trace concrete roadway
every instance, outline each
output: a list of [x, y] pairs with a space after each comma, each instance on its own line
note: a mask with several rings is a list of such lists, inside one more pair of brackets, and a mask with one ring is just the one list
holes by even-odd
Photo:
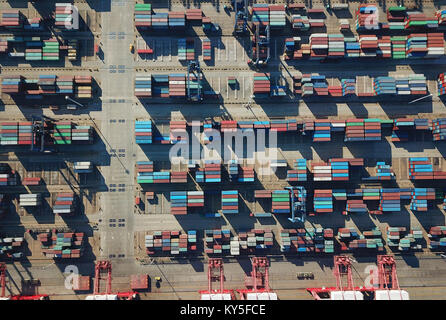
[[[105, 55], [104, 66], [101, 68], [103, 111], [99, 113], [94, 113], [93, 117], [103, 119], [100, 133], [109, 153], [110, 149], [114, 149], [119, 153], [125, 154], [125, 157], [112, 157], [109, 166], [103, 167], [102, 171], [107, 185], [116, 184], [118, 193], [105, 192], [102, 198], [102, 206], [101, 219], [107, 222], [111, 219], [126, 219], [122, 222], [126, 227], [109, 228], [108, 224], [100, 230], [101, 238], [101, 248], [102, 258], [107, 258], [111, 255], [119, 255], [132, 256], [132, 234], [128, 231], [133, 229], [132, 193], [130, 187], [133, 182], [133, 133], [132, 122], [133, 118], [132, 105], [133, 91], [131, 81], [133, 77], [133, 60], [128, 46], [133, 42], [133, 13], [134, 1], [111, 1], [111, 12], [102, 12], [102, 41]], [[120, 119], [117, 123], [110, 123], [108, 119]], [[111, 99], [116, 99], [117, 103], [109, 103]]]

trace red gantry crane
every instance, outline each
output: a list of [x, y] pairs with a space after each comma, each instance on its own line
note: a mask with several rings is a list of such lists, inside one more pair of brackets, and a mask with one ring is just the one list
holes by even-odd
[[[225, 281], [223, 265], [223, 260], [220, 258], [210, 258], [208, 262], [208, 290], [203, 290], [199, 292], [201, 296], [201, 300], [235, 300], [235, 296], [233, 290], [224, 289], [224, 281]], [[221, 288], [217, 289], [212, 288], [214, 282], [219, 282]]]
[[278, 300], [277, 294], [270, 289], [269, 284], [269, 260], [265, 257], [251, 257], [252, 268], [251, 275], [245, 277], [245, 283], [246, 289], [241, 289], [236, 291], [240, 294], [242, 300]]
[[0, 263], [0, 283], [1, 289], [0, 294], [0, 298], [5, 298], [6, 280], [6, 264], [4, 263]]
[[336, 279], [336, 287], [332, 287], [312, 288], [307, 288], [307, 291], [311, 293], [316, 300], [363, 300], [362, 288], [355, 287], [353, 281], [352, 268], [351, 261], [350, 257], [346, 256], [334, 256], [334, 268], [333, 273]]
[[378, 255], [377, 258], [378, 271], [379, 289], [375, 289], [375, 300], [410, 300], [408, 292], [404, 290], [401, 290], [399, 285], [396, 268], [396, 265], [394, 257], [390, 255]]
[[[138, 293], [133, 291], [125, 292], [121, 292], [113, 293], [111, 284], [112, 278], [112, 267], [111, 262], [106, 260], [98, 261], [95, 266], [95, 271], [94, 286], [93, 295], [86, 296], [86, 300], [117, 300], [121, 299], [126, 300], [131, 300], [135, 299], [138, 295]], [[105, 293], [100, 291], [100, 284], [101, 280], [107, 280]], [[101, 273], [107, 273], [106, 277], [102, 278]]]
[[7, 296], [5, 295], [6, 287], [6, 272], [7, 268], [5, 263], [3, 262], [1, 263], [0, 264], [0, 287], [1, 285], [0, 294], [0, 300], [46, 300], [50, 297], [47, 295], [36, 294], [34, 295], [15, 295]]

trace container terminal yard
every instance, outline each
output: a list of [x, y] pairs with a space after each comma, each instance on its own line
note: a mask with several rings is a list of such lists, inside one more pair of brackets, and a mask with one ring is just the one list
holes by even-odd
[[[42, 1], [0, 0], [0, 299], [13, 300], [443, 300], [446, 290], [446, 77], [446, 1], [248, 0], [88, 0]], [[251, 149], [252, 144], [260, 145], [266, 141], [265, 149]]]

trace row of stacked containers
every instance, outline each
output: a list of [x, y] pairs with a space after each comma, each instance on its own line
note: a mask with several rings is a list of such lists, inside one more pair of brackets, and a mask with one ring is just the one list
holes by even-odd
[[151, 97], [152, 95], [152, 79], [151, 75], [143, 76], [144, 75], [140, 75], [135, 78], [135, 96], [140, 97]]
[[61, 145], [65, 144], [80, 143], [93, 143], [93, 128], [90, 126], [84, 126], [74, 125], [70, 122], [64, 121], [60, 121], [55, 123], [54, 128], [52, 135], [55, 144], [59, 144]]
[[[49, 128], [51, 133], [52, 140], [48, 142], [52, 142], [55, 144], [92, 143], [94, 138], [92, 126], [84, 126], [74, 125], [70, 122], [59, 121], [54, 123], [52, 128]], [[31, 145], [32, 141], [32, 122], [1, 122], [0, 133], [0, 145]], [[45, 122], [45, 126], [47, 127], [50, 125]]]
[[151, 17], [152, 9], [151, 4], [146, 3], [142, 4], [140, 3], [136, 3], [135, 6], [134, 16], [135, 24], [136, 27], [150, 27], [152, 24], [152, 15]]
[[0, 163], [0, 186], [17, 185], [17, 175], [15, 171], [11, 169], [9, 165], [5, 163]]
[[176, 120], [172, 120], [169, 122], [170, 136], [170, 140], [172, 144], [181, 143], [187, 143], [187, 138], [183, 136], [186, 132], [187, 122], [184, 120], [180, 120], [174, 121]]
[[183, 215], [187, 214], [188, 207], [204, 207], [204, 191], [174, 191], [170, 192], [171, 206], [171, 213], [175, 215]]
[[209, 61], [212, 59], [211, 46], [211, 40], [209, 39], [203, 39], [202, 44], [202, 48], [203, 60], [205, 61]]
[[170, 74], [169, 77], [169, 97], [171, 97], [176, 98], [174, 97], [184, 98], [186, 95], [186, 81], [185, 74]]
[[273, 247], [273, 234], [270, 229], [252, 229], [246, 232], [239, 232], [237, 236], [232, 236], [231, 231], [227, 229], [208, 229], [204, 231], [204, 252], [207, 254], [226, 254], [236, 255], [254, 253], [259, 250], [265, 250]]
[[[185, 74], [174, 73], [167, 75], [155, 75], [137, 76], [134, 83], [135, 87], [134, 92], [135, 96], [143, 98], [147, 97], [176, 98], [186, 98], [187, 79]], [[194, 75], [191, 75], [189, 82], [189, 87], [193, 90], [197, 90], [199, 87], [197, 79]]]
[[0, 141], [0, 145], [32, 145], [32, 122], [1, 122]]
[[287, 253], [303, 253], [307, 252], [324, 253], [334, 253], [334, 237], [333, 230], [329, 228], [309, 228], [307, 229], [285, 229], [280, 231], [280, 251]]
[[423, 236], [421, 229], [416, 228], [409, 230], [405, 227], [388, 227], [386, 233], [387, 237], [386, 242], [387, 240], [387, 245], [391, 248], [398, 248], [399, 251], [420, 250], [422, 247], [421, 240], [422, 242]]
[[69, 192], [67, 193], [58, 193], [56, 197], [56, 199], [52, 208], [54, 213], [59, 215], [68, 216], [73, 215], [75, 211], [75, 206], [76, 204], [74, 196], [75, 196], [73, 192]]
[[269, 95], [270, 93], [270, 86], [271, 88], [270, 79], [270, 74], [268, 73], [255, 73], [254, 75], [253, 82], [254, 80], [253, 91], [254, 95], [258, 96]]
[[[384, 251], [384, 241], [382, 232], [377, 228], [360, 232], [354, 228], [339, 228], [335, 236], [334, 230], [330, 228], [308, 228], [304, 229], [286, 229], [280, 230], [278, 241], [281, 253], [333, 253], [337, 251], [345, 251], [368, 250]], [[270, 229], [253, 229], [247, 232], [239, 232], [236, 236], [232, 235], [230, 230], [224, 229], [209, 229], [204, 231], [204, 250], [206, 254], [236, 255], [253, 253], [259, 250], [272, 249], [274, 236]], [[194, 229], [187, 231], [155, 231], [145, 235], [145, 247], [147, 255], [172, 255], [193, 254], [197, 252], [197, 233]], [[387, 245], [392, 248], [397, 248], [401, 251], [418, 250], [423, 249], [423, 233], [419, 228], [393, 227], [386, 227], [385, 240]], [[442, 251], [446, 249], [446, 226], [431, 226], [427, 235], [428, 241], [427, 247], [433, 251]], [[19, 243], [23, 243], [23, 238], [18, 238]], [[9, 242], [15, 242], [12, 237]]]
[[19, 259], [23, 257], [24, 255], [24, 242], [25, 242], [23, 237], [3, 237], [1, 238], [0, 239], [0, 257], [4, 259], [5, 258]]
[[339, 241], [341, 251], [351, 251], [359, 249], [375, 250], [380, 251], [384, 251], [384, 245], [381, 236], [381, 232], [377, 229], [372, 230], [363, 232], [363, 235], [359, 235], [359, 234], [355, 228], [339, 228], [337, 237]]
[[446, 118], [441, 118], [443, 119], [436, 119], [432, 121], [432, 126], [433, 140], [436, 141], [446, 140]]
[[439, 180], [446, 179], [446, 173], [439, 170], [434, 170], [433, 165], [427, 157], [410, 157], [409, 160], [409, 178], [412, 180]]
[[272, 190], [271, 192], [272, 206], [272, 213], [277, 213], [281, 214], [290, 213], [290, 194], [288, 190]]
[[373, 86], [375, 95], [391, 94], [394, 95], [423, 95], [427, 94], [427, 83], [425, 75], [414, 74], [406, 77], [377, 77], [373, 79]]
[[220, 163], [216, 163], [211, 160], [207, 161], [205, 161], [204, 168], [199, 168], [196, 172], [196, 176], [195, 176], [197, 184], [198, 183], [221, 182], [221, 165]]
[[151, 161], [140, 161], [136, 163], [137, 175], [137, 183], [141, 184], [148, 183], [153, 183], [153, 162]]
[[234, 214], [238, 213], [238, 191], [234, 190], [222, 190], [221, 193], [221, 199], [222, 213], [225, 214]]
[[40, 24], [43, 18], [39, 17], [29, 18], [24, 17], [22, 13], [18, 10], [12, 9], [7, 10], [2, 10], [0, 17], [1, 21], [0, 22], [0, 26], [12, 30], [21, 30], [19, 29], [35, 31], [33, 30], [42, 31]]
[[[24, 56], [26, 61], [40, 61], [59, 60], [59, 50], [61, 49], [58, 40], [54, 38], [49, 39], [41, 41], [40, 37], [32, 37], [30, 38], [24, 38], [26, 47], [25, 49]], [[18, 56], [20, 53], [11, 53], [10, 56]], [[14, 41], [19, 42], [21, 38], [15, 38]]]
[[178, 60], [181, 61], [190, 61], [195, 60], [195, 43], [194, 38], [182, 38], [178, 39]]
[[140, 161], [136, 163], [137, 175], [137, 183], [140, 184], [166, 183], [187, 183], [187, 171], [174, 171], [170, 172], [166, 171], [162, 172], [153, 172], [153, 161]]
[[436, 198], [435, 189], [433, 188], [414, 188], [411, 193], [411, 197], [412, 197], [410, 205], [410, 209], [413, 211], [428, 211], [428, 200], [435, 200]]
[[252, 15], [252, 20], [253, 24], [261, 26], [265, 26], [269, 25], [269, 5], [267, 4], [254, 4], [250, 9], [251, 17]]
[[77, 30], [79, 27], [78, 22], [79, 24], [79, 15], [78, 11], [73, 4], [69, 3], [56, 3], [55, 6], [54, 18], [55, 20], [55, 26], [61, 28], [69, 30]]
[[240, 182], [244, 183], [247, 182], [254, 182], [254, 170], [252, 167], [240, 166], [238, 172], [237, 181]]
[[[364, 160], [361, 158], [349, 159], [351, 158], [331, 158], [328, 163], [319, 161], [311, 161], [311, 172], [313, 175], [313, 181], [349, 181], [350, 178], [349, 173], [350, 167], [364, 167]], [[141, 161], [137, 163], [137, 181], [139, 184], [150, 183], [187, 183], [187, 177], [188, 171], [156, 172], [153, 171], [153, 161]], [[446, 172], [434, 170], [432, 165], [427, 158], [409, 158], [409, 179], [439, 180], [446, 179]], [[390, 165], [385, 164], [385, 162], [378, 162], [375, 168], [376, 175], [369, 178], [363, 178], [363, 180], [390, 180], [396, 177]], [[297, 159], [295, 163], [300, 170], [287, 170], [287, 181], [307, 181], [306, 159]], [[232, 181], [238, 176], [238, 182], [253, 182], [247, 179], [244, 171], [249, 170], [249, 176], [254, 177], [254, 169], [251, 167], [240, 167], [242, 172], [231, 170], [231, 164], [228, 165]], [[196, 181], [201, 183], [206, 182], [216, 182], [212, 178], [204, 179], [205, 171], [196, 171]], [[221, 169], [221, 165], [216, 163], [217, 167], [207, 167], [213, 170], [207, 174], [214, 174], [215, 169]], [[295, 171], [299, 171], [297, 178], [292, 180], [291, 178]], [[277, 198], [282, 197], [277, 190]]]
[[[437, 141], [444, 140], [446, 129], [446, 120], [442, 118], [435, 119], [411, 118], [398, 118], [396, 119], [374, 119], [318, 120], [299, 122], [295, 119], [262, 121], [242, 121], [224, 120], [218, 123], [199, 123], [200, 127], [203, 126], [204, 131], [212, 129], [220, 130], [221, 132], [232, 131], [239, 129], [266, 129], [283, 132], [297, 131], [312, 138], [314, 142], [331, 141], [332, 137], [331, 133], [340, 133], [345, 132], [344, 141], [352, 142], [355, 141], [381, 141], [384, 128], [392, 129], [392, 142], [405, 141], [409, 141], [409, 133], [412, 132], [430, 131], [433, 135], [433, 141]], [[147, 121], [135, 121], [135, 137], [140, 136], [145, 138], [137, 138], [139, 144], [143, 143], [142, 140], [148, 140], [147, 144], [153, 141], [160, 141], [159, 136], [153, 138], [152, 123]], [[180, 140], [171, 141], [170, 135], [161, 143], [175, 143]], [[184, 130], [188, 130], [189, 124], [182, 121]], [[203, 137], [203, 142], [209, 141], [209, 137]]]
[[[313, 202], [314, 204], [314, 210], [316, 213], [329, 212], [333, 212], [334, 208], [333, 198], [337, 201], [347, 201], [346, 211], [355, 212], [368, 212], [371, 214], [381, 214], [384, 212], [397, 212], [401, 211], [401, 200], [410, 200], [410, 209], [413, 211], [426, 211], [432, 207], [432, 203], [427, 202], [442, 199], [443, 195], [439, 192], [432, 188], [367, 188], [363, 189], [347, 190], [343, 189], [327, 190], [315, 189]], [[378, 210], [370, 211], [363, 201], [365, 200], [378, 201]], [[354, 207], [360, 208], [360, 210], [347, 210], [350, 204], [352, 209]]]
[[441, 16], [441, 10], [437, 11], [435, 15], [429, 16], [421, 12], [407, 10], [407, 8], [403, 6], [397, 7], [388, 7], [387, 14], [388, 23], [380, 23], [379, 20], [378, 6], [371, 4], [361, 4], [356, 11], [356, 17], [355, 18], [357, 31], [365, 31], [382, 29], [399, 30], [405, 30], [415, 28], [424, 28], [430, 30], [434, 30], [438, 29], [440, 20], [443, 23]]
[[287, 170], [287, 176], [286, 180], [292, 182], [290, 181], [297, 182], [306, 182], [307, 180], [307, 160], [305, 159], [295, 159], [293, 163], [293, 170]]
[[169, 17], [168, 13], [153, 13], [151, 19], [151, 27], [154, 29], [168, 29], [168, 19]]
[[[318, 96], [325, 96], [338, 97], [350, 95], [362, 96], [364, 94], [356, 92], [356, 79], [341, 79], [340, 85], [328, 85], [326, 76], [316, 73], [312, 73], [293, 76], [293, 93], [302, 95], [302, 97], [317, 95]], [[135, 81], [135, 96], [140, 97], [186, 98], [187, 79], [185, 74], [171, 74], [167, 75], [136, 76]], [[418, 74], [412, 74], [407, 76], [390, 77], [386, 76], [380, 76], [373, 78], [373, 92], [369, 95], [373, 96], [390, 95], [404, 96], [402, 95], [426, 95], [428, 92], [426, 75]], [[258, 98], [274, 96], [286, 96], [283, 86], [271, 86], [271, 78], [269, 73], [255, 73], [253, 79], [253, 93]], [[3, 82], [5, 88], [9, 90], [8, 85], [12, 85], [11, 89], [17, 91], [17, 79], [4, 77]], [[198, 82], [195, 76], [191, 75], [189, 85], [192, 90], [198, 90]], [[438, 92], [440, 96], [444, 91], [442, 81], [438, 79]]]
[[45, 95], [73, 95], [77, 98], [84, 98], [88, 99], [92, 98], [92, 76], [67, 76], [45, 75], [39, 75], [37, 79], [29, 78], [29, 79], [19, 75], [15, 76], [4, 76], [2, 79], [2, 93], [6, 93], [10, 95], [23, 95], [27, 98], [41, 99]]
[[180, 231], [155, 231], [151, 234], [145, 235], [145, 246], [147, 255], [163, 254], [178, 255], [182, 254], [186, 254], [195, 252], [197, 248], [196, 230], [190, 230], [184, 233]]
[[146, 29], [150, 27], [154, 29], [162, 29], [181, 30], [186, 27], [186, 21], [193, 23], [200, 22], [204, 19], [202, 9], [188, 9], [184, 12], [178, 11], [171, 11], [162, 13], [158, 12], [158, 13], [152, 11], [152, 7], [151, 4], [144, 4], [136, 3], [135, 6], [134, 19], [136, 27]]
[[19, 10], [2, 10], [1, 17], [1, 26], [9, 28], [16, 28], [20, 26], [20, 14]]
[[38, 239], [41, 243], [41, 250], [45, 257], [50, 258], [61, 258], [66, 259], [75, 258], [79, 258], [83, 255], [85, 248], [85, 237], [83, 232], [76, 233], [68, 232], [57, 232], [54, 230], [47, 233], [38, 233]]
[[309, 58], [313, 60], [329, 58], [390, 58], [395, 59], [418, 58], [437, 58], [445, 55], [444, 44], [444, 37], [443, 33], [421, 33], [398, 36], [371, 35], [347, 36], [340, 34], [315, 33], [310, 35], [309, 39], [309, 43], [300, 43], [300, 37], [297, 41], [300, 45], [300, 49], [296, 46], [296, 39], [288, 38], [288, 44], [287, 59], [300, 59]]
[[135, 140], [137, 144], [152, 144], [152, 122], [150, 121], [135, 121]]

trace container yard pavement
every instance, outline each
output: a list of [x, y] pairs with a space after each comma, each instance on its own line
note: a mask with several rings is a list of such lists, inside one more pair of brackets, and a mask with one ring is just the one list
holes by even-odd
[[[134, 0], [110, 0], [110, 11], [104, 10], [94, 18], [100, 19], [101, 35], [100, 42], [105, 59], [83, 61], [81, 69], [94, 68], [92, 74], [100, 80], [101, 100], [87, 105], [88, 115], [71, 114], [63, 116], [95, 126], [101, 145], [83, 146], [82, 152], [31, 157], [29, 162], [72, 161], [93, 161], [99, 168], [98, 181], [91, 179], [78, 184], [69, 177], [67, 181], [77, 189], [87, 187], [96, 194], [94, 204], [85, 203], [85, 216], [75, 217], [69, 225], [92, 236], [91, 225], [100, 228], [90, 240], [93, 258], [111, 260], [113, 267], [113, 290], [128, 291], [130, 274], [149, 274], [152, 291], [140, 294], [143, 299], [199, 299], [197, 291], [207, 289], [207, 259], [203, 256], [187, 258], [149, 258], [145, 252], [143, 234], [150, 231], [198, 229], [201, 235], [204, 229], [227, 227], [235, 231], [248, 228], [272, 228], [278, 242], [280, 229], [296, 227], [280, 214], [265, 222], [242, 214], [221, 219], [207, 219], [197, 213], [179, 217], [170, 214], [169, 193], [160, 185], [149, 186], [150, 190], [159, 191], [163, 196], [159, 204], [146, 209], [145, 213], [138, 213], [134, 206], [135, 196], [141, 189], [135, 178], [135, 162], [142, 161], [167, 162], [171, 145], [146, 145], [142, 147], [135, 144], [135, 120], [151, 120], [161, 123], [171, 120], [201, 120], [205, 118], [265, 121], [277, 118], [320, 119], [379, 118], [384, 119], [408, 116], [432, 119], [446, 116], [446, 106], [437, 96], [408, 106], [407, 101], [389, 100], [371, 102], [351, 97], [348, 101], [303, 99], [291, 94], [279, 102], [252, 99], [254, 71], [247, 67], [249, 39], [238, 41], [232, 37], [234, 14], [226, 15], [222, 10], [223, 4], [229, 5], [229, 1], [217, 1], [218, 6], [205, 1], [200, 5], [206, 15], [221, 25], [223, 37], [212, 37], [214, 65], [208, 65], [200, 58], [206, 80], [212, 89], [220, 92], [225, 101], [205, 101], [197, 105], [160, 99], [142, 101], [133, 96], [135, 75], [164, 74], [187, 71], [176, 56], [178, 39], [176, 34], [160, 35], [141, 35], [134, 26]], [[312, 143], [297, 134], [279, 137], [280, 157], [291, 163], [293, 159], [363, 158], [371, 165], [377, 160], [391, 161], [400, 187], [413, 187], [408, 175], [407, 158], [416, 156], [438, 159], [438, 167], [446, 172], [446, 147], [422, 135], [415, 143], [395, 144], [387, 137], [378, 142], [357, 144], [334, 140], [326, 144]], [[426, 75], [429, 92], [436, 92], [436, 76], [446, 65], [446, 58], [425, 62], [421, 60], [398, 64], [393, 61], [382, 61], [372, 66], [363, 62], [323, 64], [305, 60], [284, 64], [283, 55], [285, 34], [273, 39], [272, 60], [264, 72], [270, 72], [276, 81], [292, 88], [292, 77], [298, 70], [302, 73], [319, 72], [326, 75], [330, 85], [342, 77], [363, 78], [363, 91], [373, 90], [370, 76], [422, 73]], [[312, 299], [305, 287], [334, 286], [332, 255], [297, 258], [275, 254], [271, 256], [270, 285], [281, 299]], [[396, 256], [400, 286], [409, 292], [412, 299], [443, 299], [446, 291], [446, 260], [428, 251]], [[73, 262], [53, 262], [37, 253], [28, 262], [7, 264], [12, 280], [13, 293], [18, 293], [21, 278], [33, 277], [42, 281], [41, 293], [51, 294], [51, 299], [84, 299], [85, 295], [74, 295], [73, 291], [64, 287], [65, 268]], [[306, 227], [379, 227], [385, 235], [387, 225], [422, 226], [428, 232], [427, 226], [445, 224], [444, 210], [435, 207], [435, 214], [392, 213], [378, 218], [362, 215], [351, 216], [347, 219], [338, 212], [309, 218]], [[226, 289], [244, 288], [244, 275], [250, 271], [251, 265], [247, 257], [225, 259]], [[37, 220], [31, 215], [20, 216], [20, 224], [14, 219], [2, 219], [2, 230], [19, 233], [26, 226], [49, 228], [64, 225], [65, 221], [59, 217]], [[37, 108], [24, 110], [18, 106], [6, 104], [1, 119], [17, 119], [42, 114], [54, 117], [54, 111]], [[367, 265], [376, 263], [376, 255], [360, 256], [353, 265], [355, 285], [362, 286], [367, 275], [364, 271]], [[281, 189], [289, 184], [275, 176], [261, 176], [257, 170], [258, 179], [265, 189]], [[62, 176], [43, 174], [50, 185], [48, 191], [68, 191]], [[84, 259], [75, 263], [83, 275], [94, 275], [93, 263]], [[147, 45], [155, 50], [153, 55], [132, 54], [129, 49], [132, 43], [137, 49]], [[327, 33], [338, 33], [338, 22], [333, 15], [327, 18]], [[169, 1], [169, 11], [184, 11], [183, 1]], [[201, 38], [195, 44], [198, 53], [204, 34], [201, 28], [194, 27], [192, 36]], [[1, 161], [13, 163], [23, 177], [26, 170], [19, 167], [13, 155], [9, 154]], [[296, 273], [314, 272], [315, 280], [297, 280]], [[235, 75], [240, 85], [239, 90], [230, 89], [227, 78]], [[166, 0], [151, 1], [156, 11], [166, 8]], [[259, 210], [259, 203], [246, 201], [246, 207], [253, 211]], [[207, 185], [206, 189], [221, 188], [234, 190], [225, 182], [217, 186]], [[167, 187], [176, 191], [184, 191], [184, 185], [172, 185]], [[155, 277], [163, 277], [161, 288], [155, 288]], [[17, 71], [15, 67], [2, 67], [2, 73]], [[432, 1], [424, 1], [428, 12], [433, 11]], [[39, 251], [39, 242], [31, 242], [32, 251]], [[253, 192], [254, 186], [248, 186], [239, 193]], [[350, 2], [351, 12], [358, 5]], [[107, 1], [103, 1], [100, 6], [105, 9]], [[96, 26], [92, 35], [98, 36]], [[60, 175], [69, 173], [64, 168]]]
[[[115, 184], [123, 185], [120, 192], [114, 193], [106, 192], [102, 198], [102, 206], [101, 219], [106, 222], [113, 218], [125, 219], [125, 227], [101, 229], [101, 249], [102, 257], [107, 258], [111, 255], [122, 257], [132, 257], [133, 253], [132, 239], [133, 217], [133, 198], [131, 192], [134, 172], [133, 168], [134, 162], [133, 154], [135, 146], [132, 133], [133, 129], [133, 108], [132, 104], [133, 96], [132, 80], [134, 76], [133, 69], [133, 58], [128, 48], [134, 37], [133, 12], [134, 1], [111, 1], [111, 12], [102, 15], [102, 40], [105, 53], [105, 65], [101, 70], [103, 102], [103, 111], [99, 116], [106, 120], [115, 118], [125, 120], [124, 124], [120, 123], [118, 127], [106, 121], [101, 128], [101, 134], [107, 149], [125, 149], [125, 157], [111, 157], [110, 166], [103, 168], [106, 185]], [[123, 73], [109, 73], [107, 66], [112, 65], [122, 67]], [[107, 36], [114, 33], [124, 35], [123, 39]], [[110, 103], [110, 99], [124, 102]]]
[[[196, 300], [198, 296], [197, 290], [207, 288], [206, 261], [197, 259], [180, 263], [163, 263], [141, 266], [131, 263], [125, 263], [114, 260], [113, 277], [113, 288], [120, 291], [128, 290], [129, 274], [142, 273], [149, 273], [152, 280], [152, 290], [148, 293], [142, 293], [142, 299], [191, 299]], [[291, 258], [287, 261], [271, 258], [270, 279], [271, 288], [276, 291], [281, 299], [296, 299], [309, 300], [313, 298], [304, 288], [322, 286], [335, 286], [335, 280], [332, 273], [333, 260], [329, 258], [308, 259], [304, 258]], [[421, 256], [417, 254], [406, 261], [398, 257], [396, 261], [400, 286], [410, 292], [412, 299], [429, 299], [442, 300], [446, 289], [445, 277], [446, 273], [446, 262], [439, 257]], [[26, 264], [15, 264], [7, 269], [13, 278], [17, 280], [19, 286], [20, 278], [25, 276], [30, 270], [35, 278], [39, 278], [44, 286], [40, 291], [50, 294], [56, 299], [85, 299], [83, 294], [74, 296], [72, 291], [64, 288], [62, 284], [68, 275], [63, 273], [67, 264], [55, 265], [48, 261], [33, 262], [32, 267]], [[225, 262], [226, 289], [238, 289], [244, 285], [244, 272], [251, 267], [247, 258], [241, 258], [236, 261]], [[366, 277], [365, 269], [368, 265], [376, 262], [376, 256], [372, 257], [365, 257], [353, 264], [353, 278], [355, 285], [363, 285]], [[296, 274], [303, 271], [314, 272], [315, 280], [297, 280]], [[77, 263], [81, 273], [85, 274], [92, 271], [89, 264]], [[153, 278], [160, 276], [165, 279], [160, 288], [155, 288]], [[14, 294], [18, 290], [13, 286]], [[18, 272], [23, 275], [19, 276]]]

